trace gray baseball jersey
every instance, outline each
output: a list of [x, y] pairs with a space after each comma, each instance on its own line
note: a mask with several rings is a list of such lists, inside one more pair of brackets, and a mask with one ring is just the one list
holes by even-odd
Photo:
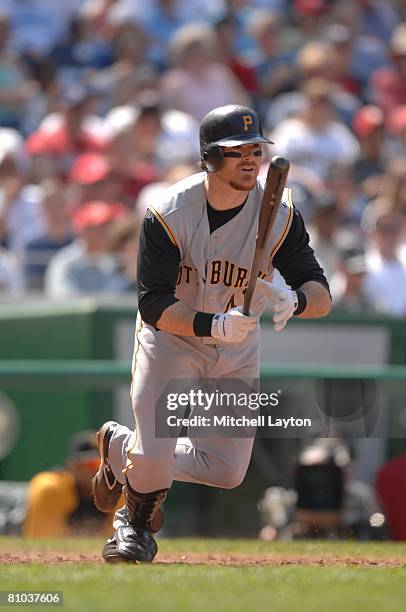
[[[155, 437], [155, 406], [162, 379], [178, 379], [229, 378], [251, 380], [259, 377], [259, 326], [240, 344], [225, 343], [212, 338], [182, 337], [158, 330], [143, 321], [138, 314], [133, 364], [132, 399], [136, 426], [134, 433], [125, 427], [117, 428], [110, 444], [111, 463], [117, 479], [123, 482], [123, 469], [134, 491], [147, 492], [170, 487], [174, 479], [228, 488], [234, 487], [242, 481], [250, 460], [253, 439], [214, 438], [186, 439], [164, 439]], [[256, 186], [249, 194], [244, 207], [233, 219], [210, 234], [204, 187], [204, 172], [187, 178], [168, 189], [163, 200], [151, 210], [179, 250], [181, 259], [175, 296], [195, 310], [213, 313], [223, 312], [243, 303], [243, 292], [247, 283], [255, 245], [260, 206], [265, 179], [258, 179]], [[268, 239], [267, 257], [263, 264], [260, 276], [270, 279], [272, 275], [272, 257], [284, 240], [292, 223], [293, 211], [289, 190], [286, 188], [273, 230]], [[126, 523], [123, 513], [117, 513], [115, 526]], [[254, 307], [258, 312], [264, 307], [257, 295]]]
[[[258, 179], [256, 187], [250, 192], [243, 208], [234, 218], [211, 234], [207, 215], [204, 182], [205, 172], [188, 177], [167, 190], [165, 200], [156, 207], [151, 210], [165, 229], [170, 239], [180, 250], [181, 262], [175, 296], [195, 310], [211, 313], [221, 313], [242, 304], [244, 299], [244, 290], [247, 284], [255, 246], [260, 206], [264, 189], [265, 178]], [[262, 278], [272, 277], [272, 258], [286, 236], [292, 223], [293, 211], [289, 189], [285, 189], [274, 227], [267, 240], [267, 258], [264, 262], [260, 274]]]

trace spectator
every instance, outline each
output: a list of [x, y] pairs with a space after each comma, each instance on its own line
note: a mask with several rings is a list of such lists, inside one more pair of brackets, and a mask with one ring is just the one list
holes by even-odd
[[331, 74], [330, 78], [336, 83], [340, 84], [343, 90], [355, 96], [359, 97], [361, 93], [361, 84], [353, 73], [352, 68], [353, 43], [351, 35], [350, 29], [343, 25], [339, 24], [333, 24], [326, 30], [326, 39], [330, 47], [330, 54], [329, 52]]
[[331, 48], [327, 41], [321, 41], [313, 40], [303, 45], [299, 50], [296, 56], [296, 63], [299, 77], [301, 82], [314, 78], [329, 79], [331, 64]]
[[[145, 10], [145, 4], [141, 3], [140, 9], [136, 17], [142, 24], [152, 41], [148, 54], [154, 65], [160, 72], [167, 68], [167, 52], [168, 46], [172, 37], [178, 28], [185, 24], [185, 17], [180, 9], [182, 4], [186, 3], [175, 0], [156, 0], [148, 3], [148, 10]], [[204, 17], [198, 7], [196, 13]], [[187, 4], [194, 4], [189, 2]]]
[[290, 175], [287, 183], [292, 192], [292, 199], [295, 203], [295, 207], [299, 210], [307, 226], [310, 226], [316, 206], [316, 201], [325, 194], [324, 184], [317, 180], [312, 173], [299, 166], [292, 165]]
[[271, 138], [276, 143], [276, 151], [298, 165], [302, 165], [315, 173], [321, 180], [325, 180], [332, 165], [338, 163], [351, 163], [359, 153], [359, 148], [355, 138], [346, 127], [335, 119], [330, 91], [331, 87], [327, 81], [320, 79], [311, 79], [303, 85], [305, 104], [302, 112], [296, 117], [282, 121], [272, 133]]
[[108, 156], [95, 153], [85, 153], [77, 156], [72, 165], [69, 175], [69, 186], [67, 193], [70, 206], [75, 207], [80, 204], [90, 201], [104, 200], [109, 201], [124, 200], [124, 187], [122, 177], [115, 172], [109, 160]]
[[[377, 197], [370, 201], [364, 212], [362, 220], [363, 225], [368, 229], [374, 226], [376, 214], [385, 212], [394, 212], [406, 219], [406, 157], [399, 157], [389, 161], [384, 175], [380, 183], [380, 188]], [[404, 230], [403, 235], [400, 239], [400, 256], [402, 260], [406, 261], [405, 251], [406, 245], [406, 226], [402, 226]]]
[[119, 15], [119, 18], [111, 18], [108, 23], [114, 60], [111, 65], [102, 70], [94, 71], [89, 77], [89, 82], [92, 87], [103, 93], [102, 104], [99, 112], [103, 115], [112, 108], [117, 106], [134, 103], [135, 99], [144, 88], [154, 88], [157, 79], [155, 67], [148, 61], [147, 55], [151, 41], [144, 29], [138, 21], [133, 19], [125, 19]]
[[326, 80], [330, 83], [330, 98], [337, 116], [346, 126], [351, 127], [353, 115], [361, 105], [360, 99], [345, 89], [338, 76], [335, 64], [337, 62], [332, 44], [326, 41], [310, 41], [300, 49], [295, 59], [295, 69], [296, 73], [295, 84], [293, 91], [280, 94], [271, 102], [267, 114], [267, 125], [272, 128], [278, 124], [284, 118], [297, 115], [303, 111], [306, 103], [303, 87], [307, 80], [318, 78]]
[[404, 236], [405, 216], [395, 212], [389, 212], [384, 208], [375, 207], [368, 215], [365, 220], [366, 232], [369, 243], [369, 248], [367, 254], [367, 264], [368, 270], [366, 280], [366, 295], [376, 310], [384, 314], [395, 316], [406, 316], [406, 264], [400, 259], [399, 252]]
[[225, 14], [214, 23], [214, 31], [216, 38], [217, 57], [230, 69], [240, 82], [244, 89], [252, 96], [256, 94], [258, 87], [256, 73], [253, 67], [249, 66], [242, 55], [238, 54], [236, 50], [237, 26], [232, 14]]
[[[48, 162], [47, 167], [51, 173], [51, 179], [55, 174], [65, 178], [76, 155], [87, 152], [101, 152], [105, 150], [107, 143], [103, 131], [102, 120], [92, 113], [95, 100], [93, 93], [87, 88], [79, 84], [70, 86], [61, 95], [59, 102], [59, 111], [46, 116], [36, 131], [27, 139], [27, 150], [32, 155], [40, 155]], [[46, 175], [41, 178], [50, 178]]]
[[112, 527], [112, 514], [106, 515], [97, 510], [94, 505], [91, 490], [91, 479], [99, 464], [99, 455], [94, 433], [90, 431], [79, 431], [70, 440], [68, 455], [65, 466], [37, 474], [29, 483], [27, 501], [27, 513], [23, 528], [23, 535], [36, 538], [41, 537], [59, 537], [75, 535], [87, 536], [108, 534]]
[[250, 21], [250, 32], [256, 44], [256, 48], [246, 55], [247, 63], [255, 69], [258, 83], [258, 95], [268, 100], [282, 92], [291, 90], [294, 86], [295, 71], [292, 65], [293, 54], [283, 50], [281, 38], [283, 30], [283, 23], [281, 17], [267, 10], [256, 10]]
[[24, 142], [21, 136], [16, 131], [9, 128], [0, 128], [0, 240], [5, 244], [15, 253], [21, 253], [28, 241], [37, 236], [43, 231], [43, 226], [40, 211], [40, 205], [41, 189], [36, 185], [27, 185], [29, 162], [24, 150]]
[[401, 215], [406, 219], [406, 156], [392, 159], [388, 163], [382, 183], [382, 187], [379, 196], [371, 206], [381, 206], [385, 208], [389, 211], [395, 212]]
[[337, 205], [343, 217], [343, 223], [355, 232], [359, 231], [359, 224], [361, 216], [365, 206], [365, 198], [358, 192], [357, 187], [352, 181], [351, 174], [350, 165], [345, 163], [334, 163], [331, 166], [324, 182], [326, 189], [330, 192], [335, 194]]
[[330, 70], [328, 51], [328, 46], [324, 43], [314, 41], [304, 45], [297, 54], [294, 63], [296, 75], [295, 84], [293, 91], [276, 95], [275, 99], [271, 101], [266, 114], [266, 124], [269, 129], [275, 129], [285, 118], [295, 117], [302, 112], [305, 106], [305, 98], [303, 92], [300, 91], [300, 84], [311, 78], [319, 78], [328, 79]]
[[371, 38], [376, 38], [381, 40], [385, 43], [389, 42], [392, 32], [398, 21], [398, 17], [394, 8], [387, 3], [380, 0], [355, 0], [354, 4], [359, 6], [360, 10], [360, 31]]
[[117, 263], [117, 259], [110, 250], [112, 221], [124, 217], [129, 214], [127, 209], [122, 204], [114, 202], [97, 201], [86, 203], [77, 210], [73, 217], [73, 226], [78, 238], [70, 245], [59, 251], [50, 261], [45, 278], [45, 292], [51, 297], [65, 297], [90, 294], [113, 294], [125, 291], [128, 284], [127, 279], [123, 277]]
[[401, 541], [406, 541], [406, 452], [398, 456], [391, 459], [382, 466], [378, 473], [376, 481], [376, 491], [387, 516], [391, 535], [394, 540]]
[[5, 13], [0, 10], [0, 126], [19, 129], [28, 100], [35, 93], [37, 86], [33, 80], [29, 80], [24, 67], [18, 56], [10, 50], [8, 43], [10, 34], [9, 21]]
[[43, 219], [44, 229], [44, 233], [28, 242], [25, 246], [24, 257], [24, 273], [26, 286], [31, 289], [43, 290], [44, 275], [48, 264], [51, 258], [56, 252], [70, 244], [73, 239], [73, 235], [67, 203], [66, 194], [61, 184], [50, 179], [41, 186], [43, 191], [41, 205], [41, 214]]
[[[114, 135], [128, 136], [127, 146], [126, 161], [123, 157], [118, 163], [126, 163], [129, 155], [132, 163], [146, 164], [152, 167], [156, 164], [158, 156], [158, 140], [161, 129], [161, 110], [158, 98], [153, 90], [152, 92], [144, 92], [143, 96], [139, 98], [139, 102], [136, 107], [130, 106], [118, 107], [109, 113], [106, 122], [113, 131]], [[124, 125], [119, 125], [122, 121]]]
[[204, 115], [214, 107], [231, 103], [240, 104], [248, 104], [249, 98], [246, 92], [229, 68], [215, 60], [215, 44], [212, 32], [208, 27], [191, 25], [179, 29], [172, 40], [170, 50], [173, 66], [162, 78], [162, 94], [166, 106], [185, 112], [200, 121]]
[[303, 46], [306, 42], [319, 38], [321, 30], [324, 24], [328, 7], [327, 0], [294, 0], [291, 4], [291, 14], [293, 26], [288, 33], [290, 46], [297, 48]]
[[157, 180], [159, 174], [158, 155], [158, 141], [160, 130], [160, 111], [155, 107], [143, 108], [139, 109], [129, 105], [114, 108], [106, 117], [106, 128], [110, 135], [110, 143], [107, 157], [113, 173], [121, 182], [123, 190], [123, 197], [128, 201], [129, 207], [133, 208], [136, 199], [140, 190], [146, 185]]
[[372, 73], [370, 80], [371, 91], [373, 102], [384, 110], [385, 115], [391, 111], [395, 106], [406, 104], [406, 21], [396, 27], [393, 32], [390, 43], [391, 66], [378, 69]]
[[387, 120], [387, 127], [391, 140], [389, 144], [390, 148], [391, 157], [406, 156], [406, 104], [394, 108], [388, 115]]
[[361, 314], [373, 310], [372, 305], [365, 294], [365, 280], [367, 271], [367, 267], [364, 253], [358, 249], [354, 248], [342, 251], [339, 255], [337, 270], [331, 281], [331, 290], [333, 298], [333, 307], [335, 311], [351, 314]]
[[[110, 23], [113, 33], [112, 43], [116, 61], [115, 66], [123, 75], [128, 75], [131, 71], [136, 69], [146, 63], [146, 56], [149, 45], [151, 41], [144, 29], [138, 21], [134, 19], [125, 20], [119, 18], [117, 19], [111, 18]], [[124, 98], [121, 103], [131, 101]]]
[[10, 20], [12, 32], [12, 47], [21, 55], [36, 57], [44, 57], [54, 46], [56, 42], [64, 37], [68, 23], [79, 7], [80, 0], [66, 0], [57, 4], [52, 0], [26, 0], [16, 2], [12, 0], [2, 0]]
[[382, 111], [378, 106], [368, 105], [358, 111], [354, 118], [353, 125], [353, 130], [358, 139], [360, 146], [360, 154], [353, 163], [351, 169], [351, 173], [353, 181], [368, 198], [375, 197], [379, 191], [379, 187], [382, 176], [385, 172], [385, 168], [387, 161], [384, 116]]
[[143, 96], [139, 98], [137, 106], [124, 106], [115, 108], [107, 115], [105, 124], [110, 140], [108, 158], [112, 169], [116, 175], [121, 177], [124, 187], [124, 196], [129, 202], [130, 207], [134, 208], [134, 203], [140, 191], [146, 186], [159, 180], [169, 167], [181, 163], [195, 162], [199, 158], [198, 141], [198, 126], [194, 119], [181, 111], [162, 109], [154, 92], [144, 92]]
[[56, 108], [60, 86], [59, 79], [60, 75], [57, 71], [49, 56], [43, 58], [26, 58], [26, 67], [30, 74], [35, 86], [31, 90], [30, 94], [24, 106], [24, 112], [21, 118], [19, 130], [26, 137], [36, 131], [44, 118], [50, 110]]
[[178, 162], [196, 161], [199, 157], [198, 138], [199, 127], [197, 122], [189, 115], [183, 112], [171, 109], [167, 109], [162, 106], [157, 92], [153, 90], [144, 92], [137, 100], [136, 104], [113, 108], [106, 116], [105, 128], [110, 140], [109, 157], [114, 168], [117, 164], [125, 167], [136, 162], [153, 162], [160, 168]]
[[50, 54], [50, 58], [60, 75], [66, 74], [66, 78], [72, 79], [75, 77], [80, 80], [83, 75], [84, 70], [89, 69], [99, 70], [108, 66], [112, 63], [113, 59], [111, 44], [106, 38], [102, 38], [97, 30], [97, 25], [84, 10], [72, 19], [69, 25], [69, 30], [64, 38], [58, 41]]
[[[206, 22], [213, 23], [223, 19], [224, 16], [228, 16], [233, 20], [235, 31], [235, 50], [238, 55], [243, 55], [253, 49], [254, 43], [249, 31], [249, 23], [253, 10], [257, 9], [258, 0], [219, 0], [217, 9], [213, 15], [206, 20]], [[280, 0], [266, 0], [267, 4], [267, 9], [271, 10], [275, 10], [274, 4], [280, 2]]]
[[140, 229], [140, 224], [135, 217], [119, 219], [113, 222], [111, 229], [111, 241], [108, 249], [118, 257], [118, 265], [122, 275], [127, 281], [127, 286], [124, 286], [123, 290], [128, 291], [136, 291], [137, 263]]
[[351, 46], [351, 72], [361, 86], [362, 90], [362, 97], [365, 101], [369, 100], [368, 83], [371, 73], [375, 70], [379, 68], [388, 66], [389, 59], [387, 51], [387, 46], [382, 40], [371, 36], [363, 30], [362, 19], [362, 14], [360, 3], [349, 0], [340, 0], [340, 2], [335, 3], [332, 12], [332, 16], [333, 26], [338, 25], [350, 32]]
[[338, 263], [340, 224], [342, 218], [342, 214], [339, 209], [336, 198], [333, 194], [325, 194], [315, 202], [315, 207], [309, 228], [310, 244], [316, 253], [323, 268], [327, 279], [329, 280], [337, 270]]

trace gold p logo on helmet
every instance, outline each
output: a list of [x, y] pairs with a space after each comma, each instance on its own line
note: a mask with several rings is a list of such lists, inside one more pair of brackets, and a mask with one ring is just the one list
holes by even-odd
[[245, 132], [248, 131], [250, 124], [251, 126], [253, 122], [252, 117], [251, 115], [243, 115], [242, 117], [244, 125], [243, 129], [244, 129]]

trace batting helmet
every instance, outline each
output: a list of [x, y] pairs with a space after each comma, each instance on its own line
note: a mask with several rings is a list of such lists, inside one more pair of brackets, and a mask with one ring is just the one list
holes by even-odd
[[220, 147], [232, 147], [245, 144], [262, 143], [266, 143], [273, 144], [273, 142], [264, 136], [261, 122], [256, 112], [250, 108], [240, 105], [229, 105], [212, 109], [203, 119], [200, 128], [200, 147], [202, 167], [209, 172], [215, 172], [220, 168], [223, 156], [222, 151]]

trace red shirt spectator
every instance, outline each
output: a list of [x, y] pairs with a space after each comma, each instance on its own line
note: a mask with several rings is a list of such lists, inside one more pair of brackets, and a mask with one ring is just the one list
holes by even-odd
[[60, 101], [60, 112], [54, 113], [47, 116], [36, 131], [27, 139], [27, 150], [32, 155], [50, 156], [54, 161], [55, 171], [59, 174], [66, 175], [69, 171], [70, 167], [75, 155], [88, 152], [103, 152], [107, 145], [107, 140], [102, 131], [102, 121], [95, 115], [91, 113], [93, 97], [88, 90], [78, 85], [70, 88], [63, 96]]
[[406, 541], [406, 452], [388, 461], [378, 472], [376, 484], [377, 493], [383, 506], [386, 515], [388, 520], [390, 529], [393, 539], [397, 540]]

